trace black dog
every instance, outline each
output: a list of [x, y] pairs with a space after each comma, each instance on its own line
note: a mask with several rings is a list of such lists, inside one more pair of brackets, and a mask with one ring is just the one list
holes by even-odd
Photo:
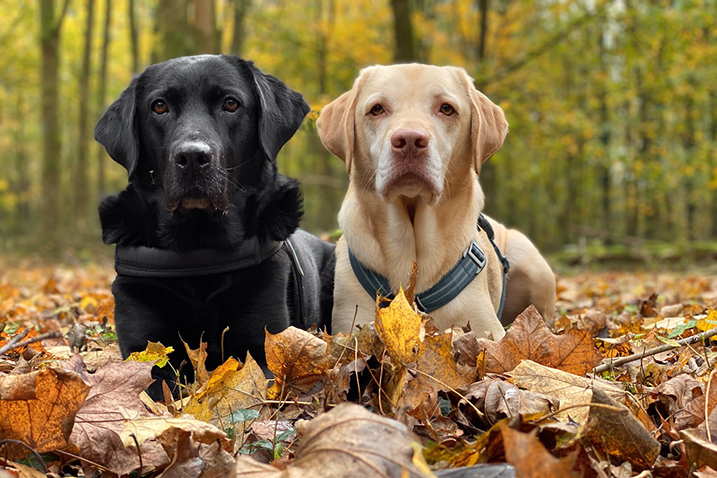
[[[187, 358], [182, 340], [195, 349], [203, 339], [208, 344], [207, 368], [214, 368], [231, 355], [243, 359], [247, 351], [264, 367], [264, 329], [275, 334], [290, 325], [306, 328], [314, 323], [329, 328], [332, 305], [334, 256], [333, 246], [297, 228], [302, 215], [299, 183], [278, 173], [275, 155], [293, 135], [310, 109], [301, 96], [273, 77], [263, 73], [250, 62], [234, 57], [202, 55], [175, 59], [146, 68], [108, 109], [95, 128], [95, 139], [105, 146], [110, 156], [128, 170], [129, 184], [125, 190], [104, 200], [99, 207], [104, 243], [117, 244], [116, 267], [118, 274], [112, 288], [116, 300], [115, 323], [122, 355], [145, 349], [148, 341], [158, 341], [176, 350], [169, 358], [176, 370]], [[176, 374], [168, 368], [154, 368], [155, 381], [148, 391], [154, 399], [162, 397], [161, 379], [175, 387]], [[191, 366], [181, 368], [191, 381]]]

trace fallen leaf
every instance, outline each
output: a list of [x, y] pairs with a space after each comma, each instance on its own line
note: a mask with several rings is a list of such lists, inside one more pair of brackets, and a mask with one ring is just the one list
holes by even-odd
[[310, 421], [303, 427], [297, 424], [297, 430], [300, 435], [300, 444], [296, 452], [296, 459], [283, 471], [265, 465], [261, 465], [251, 458], [243, 456], [238, 456], [234, 476], [250, 476], [258, 478], [277, 478], [290, 476], [294, 478], [313, 478], [317, 476], [324, 478], [364, 478], [368, 476], [404, 477], [432, 477], [433, 475], [425, 466], [420, 455], [410, 444], [414, 439], [408, 429], [397, 421], [374, 414], [357, 405], [345, 403]]
[[375, 326], [377, 333], [386, 347], [386, 351], [395, 365], [405, 365], [415, 362], [419, 352], [419, 347], [421, 327], [421, 318], [407, 300], [404, 292], [401, 288], [396, 296], [387, 307], [381, 308], [377, 299]]
[[537, 309], [532, 305], [518, 316], [506, 334], [498, 343], [484, 339], [478, 340], [485, 353], [485, 372], [502, 373], [509, 372], [523, 360], [529, 360], [553, 368], [578, 375], [583, 375], [591, 371], [602, 359], [594, 344], [591, 334], [587, 331], [572, 329], [564, 335], [558, 336], [551, 333]]
[[163, 368], [169, 361], [168, 354], [174, 351], [173, 347], [166, 347], [162, 344], [158, 342], [152, 342], [150, 341], [144, 351], [138, 352], [132, 352], [126, 360], [132, 360], [142, 362], [153, 362], [158, 367]]
[[508, 374], [519, 387], [559, 399], [561, 410], [570, 407], [567, 411], [556, 413], [556, 418], [567, 419], [568, 417], [579, 423], [585, 423], [589, 413], [589, 405], [592, 400], [592, 389], [598, 387], [614, 399], [618, 401], [623, 401], [626, 393], [619, 387], [610, 383], [589, 379], [551, 368], [527, 360], [522, 362]]
[[119, 434], [125, 448], [131, 446], [137, 441], [140, 445], [144, 444], [147, 440], [156, 439], [165, 444], [173, 446], [175, 441], [171, 438], [176, 436], [181, 432], [186, 432], [191, 434], [193, 440], [202, 443], [208, 444], [219, 440], [226, 439], [226, 433], [211, 424], [186, 416], [179, 417], [155, 416], [149, 416], [126, 410], [120, 408], [119, 411], [125, 420], [124, 427]]
[[459, 375], [452, 351], [452, 335], [450, 332], [437, 335], [425, 337], [424, 341], [420, 344], [420, 350], [416, 365], [417, 370], [431, 377], [434, 382], [434, 387], [438, 390], [445, 391], [454, 390], [470, 383], [466, 377]]
[[151, 375], [152, 363], [131, 361], [107, 365], [89, 376], [91, 389], [82, 408], [78, 411], [70, 439], [79, 449], [78, 454], [82, 457], [107, 467], [116, 474], [123, 475], [139, 468], [139, 453], [142, 457], [143, 473], [170, 464], [170, 459], [163, 447], [155, 441], [149, 441], [140, 446], [140, 452], [134, 446], [124, 447], [120, 434], [128, 421], [122, 411], [132, 411], [138, 416], [151, 416], [138, 396], [153, 382]]
[[[260, 412], [264, 410], [268, 387], [268, 382], [261, 368], [251, 356], [247, 353], [246, 364], [239, 370], [235, 370], [239, 363], [233, 359], [228, 360], [214, 371], [208, 382], [212, 386], [208, 386], [201, 395], [194, 395], [183, 409], [184, 413], [190, 414], [200, 420], [208, 422], [224, 430], [232, 428], [236, 437], [243, 436], [247, 422], [235, 420], [233, 415], [236, 411], [252, 409]], [[241, 442], [236, 444], [241, 447]]]
[[537, 438], [537, 429], [529, 433], [523, 433], [511, 428], [506, 424], [502, 424], [501, 431], [505, 453], [506, 461], [516, 469], [516, 476], [523, 478], [552, 478], [556, 477], [565, 478], [581, 477], [583, 475], [574, 470], [578, 453], [574, 452], [563, 458], [557, 458], [550, 453]]
[[157, 478], [189, 477], [196, 478], [222, 478], [230, 475], [234, 467], [234, 460], [231, 454], [222, 449], [219, 441], [204, 443], [195, 441], [191, 432], [182, 430], [177, 435], [174, 447], [176, 451], [170, 464]]
[[201, 341], [200, 346], [196, 349], [191, 349], [186, 342], [184, 344], [188, 358], [189, 358], [195, 373], [195, 381], [198, 387], [200, 387], [208, 381], [209, 377], [209, 373], [206, 368], [207, 351], [206, 351], [208, 343]]
[[688, 463], [698, 469], [707, 466], [717, 470], [717, 444], [708, 441], [704, 432], [696, 429], [680, 430], [680, 436], [684, 442], [687, 462]]
[[[470, 385], [459, 390], [462, 397], [459, 406], [469, 400], [479, 411], [483, 413], [485, 424], [489, 427], [506, 418], [511, 418], [521, 415], [525, 416], [530, 415], [547, 414], [558, 409], [559, 400], [537, 393], [525, 390], [521, 390], [513, 384], [497, 378], [489, 378]], [[465, 413], [472, 415], [472, 407], [465, 406]], [[475, 417], [476, 421], [481, 417]]]
[[274, 375], [274, 384], [269, 391], [269, 397], [274, 399], [291, 395], [295, 396], [314, 393], [320, 389], [326, 377], [326, 372], [333, 366], [334, 360], [327, 352], [327, 343], [321, 339], [303, 330], [294, 327], [290, 327], [277, 334], [271, 334], [267, 330], [265, 344], [267, 366]]
[[[79, 374], [59, 369], [49, 369], [20, 375], [0, 375], [0, 436], [5, 439], [20, 440], [40, 453], [63, 448], [67, 446], [76, 415], [88, 394], [89, 388], [82, 380]], [[25, 447], [9, 446], [11, 458], [27, 456], [28, 451]]]
[[626, 407], [614, 401], [600, 388], [593, 387], [591, 403], [603, 406], [591, 407], [587, 423], [583, 428], [583, 433], [598, 447], [605, 450], [610, 456], [621, 461], [627, 461], [642, 469], [649, 469], [654, 463], [660, 452], [660, 443], [655, 439], [648, 432]]

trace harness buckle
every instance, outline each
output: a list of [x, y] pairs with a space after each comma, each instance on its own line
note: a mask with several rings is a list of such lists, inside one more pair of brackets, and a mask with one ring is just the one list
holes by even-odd
[[470, 246], [464, 251], [463, 255], [464, 259], [467, 255], [476, 265], [477, 269], [475, 273], [477, 275], [482, 271], [486, 264], [486, 257], [482, 250], [479, 246], [475, 240], [473, 240]]

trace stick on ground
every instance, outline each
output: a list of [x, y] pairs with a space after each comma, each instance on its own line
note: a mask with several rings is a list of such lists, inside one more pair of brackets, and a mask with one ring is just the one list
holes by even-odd
[[705, 332], [676, 341], [676, 344], [667, 344], [646, 350], [643, 352], [631, 355], [626, 357], [622, 357], [600, 365], [593, 370], [593, 373], [599, 373], [625, 364], [634, 361], [666, 351], [678, 348], [681, 346], [690, 344], [710, 338], [717, 335], [717, 328], [713, 328]]

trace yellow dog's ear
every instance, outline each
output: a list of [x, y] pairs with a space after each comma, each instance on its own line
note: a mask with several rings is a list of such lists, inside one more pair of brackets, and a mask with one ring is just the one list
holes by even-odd
[[316, 123], [319, 136], [324, 146], [333, 154], [343, 160], [346, 164], [347, 172], [350, 176], [353, 157], [355, 136], [355, 114], [356, 102], [360, 86], [361, 75], [359, 75], [351, 90], [343, 94], [323, 108]]
[[479, 174], [483, 163], [491, 156], [501, 148], [508, 131], [508, 123], [505, 117], [503, 110], [475, 88], [473, 80], [463, 69], [463, 78], [471, 102], [472, 116], [471, 114], [472, 143], [475, 171]]

